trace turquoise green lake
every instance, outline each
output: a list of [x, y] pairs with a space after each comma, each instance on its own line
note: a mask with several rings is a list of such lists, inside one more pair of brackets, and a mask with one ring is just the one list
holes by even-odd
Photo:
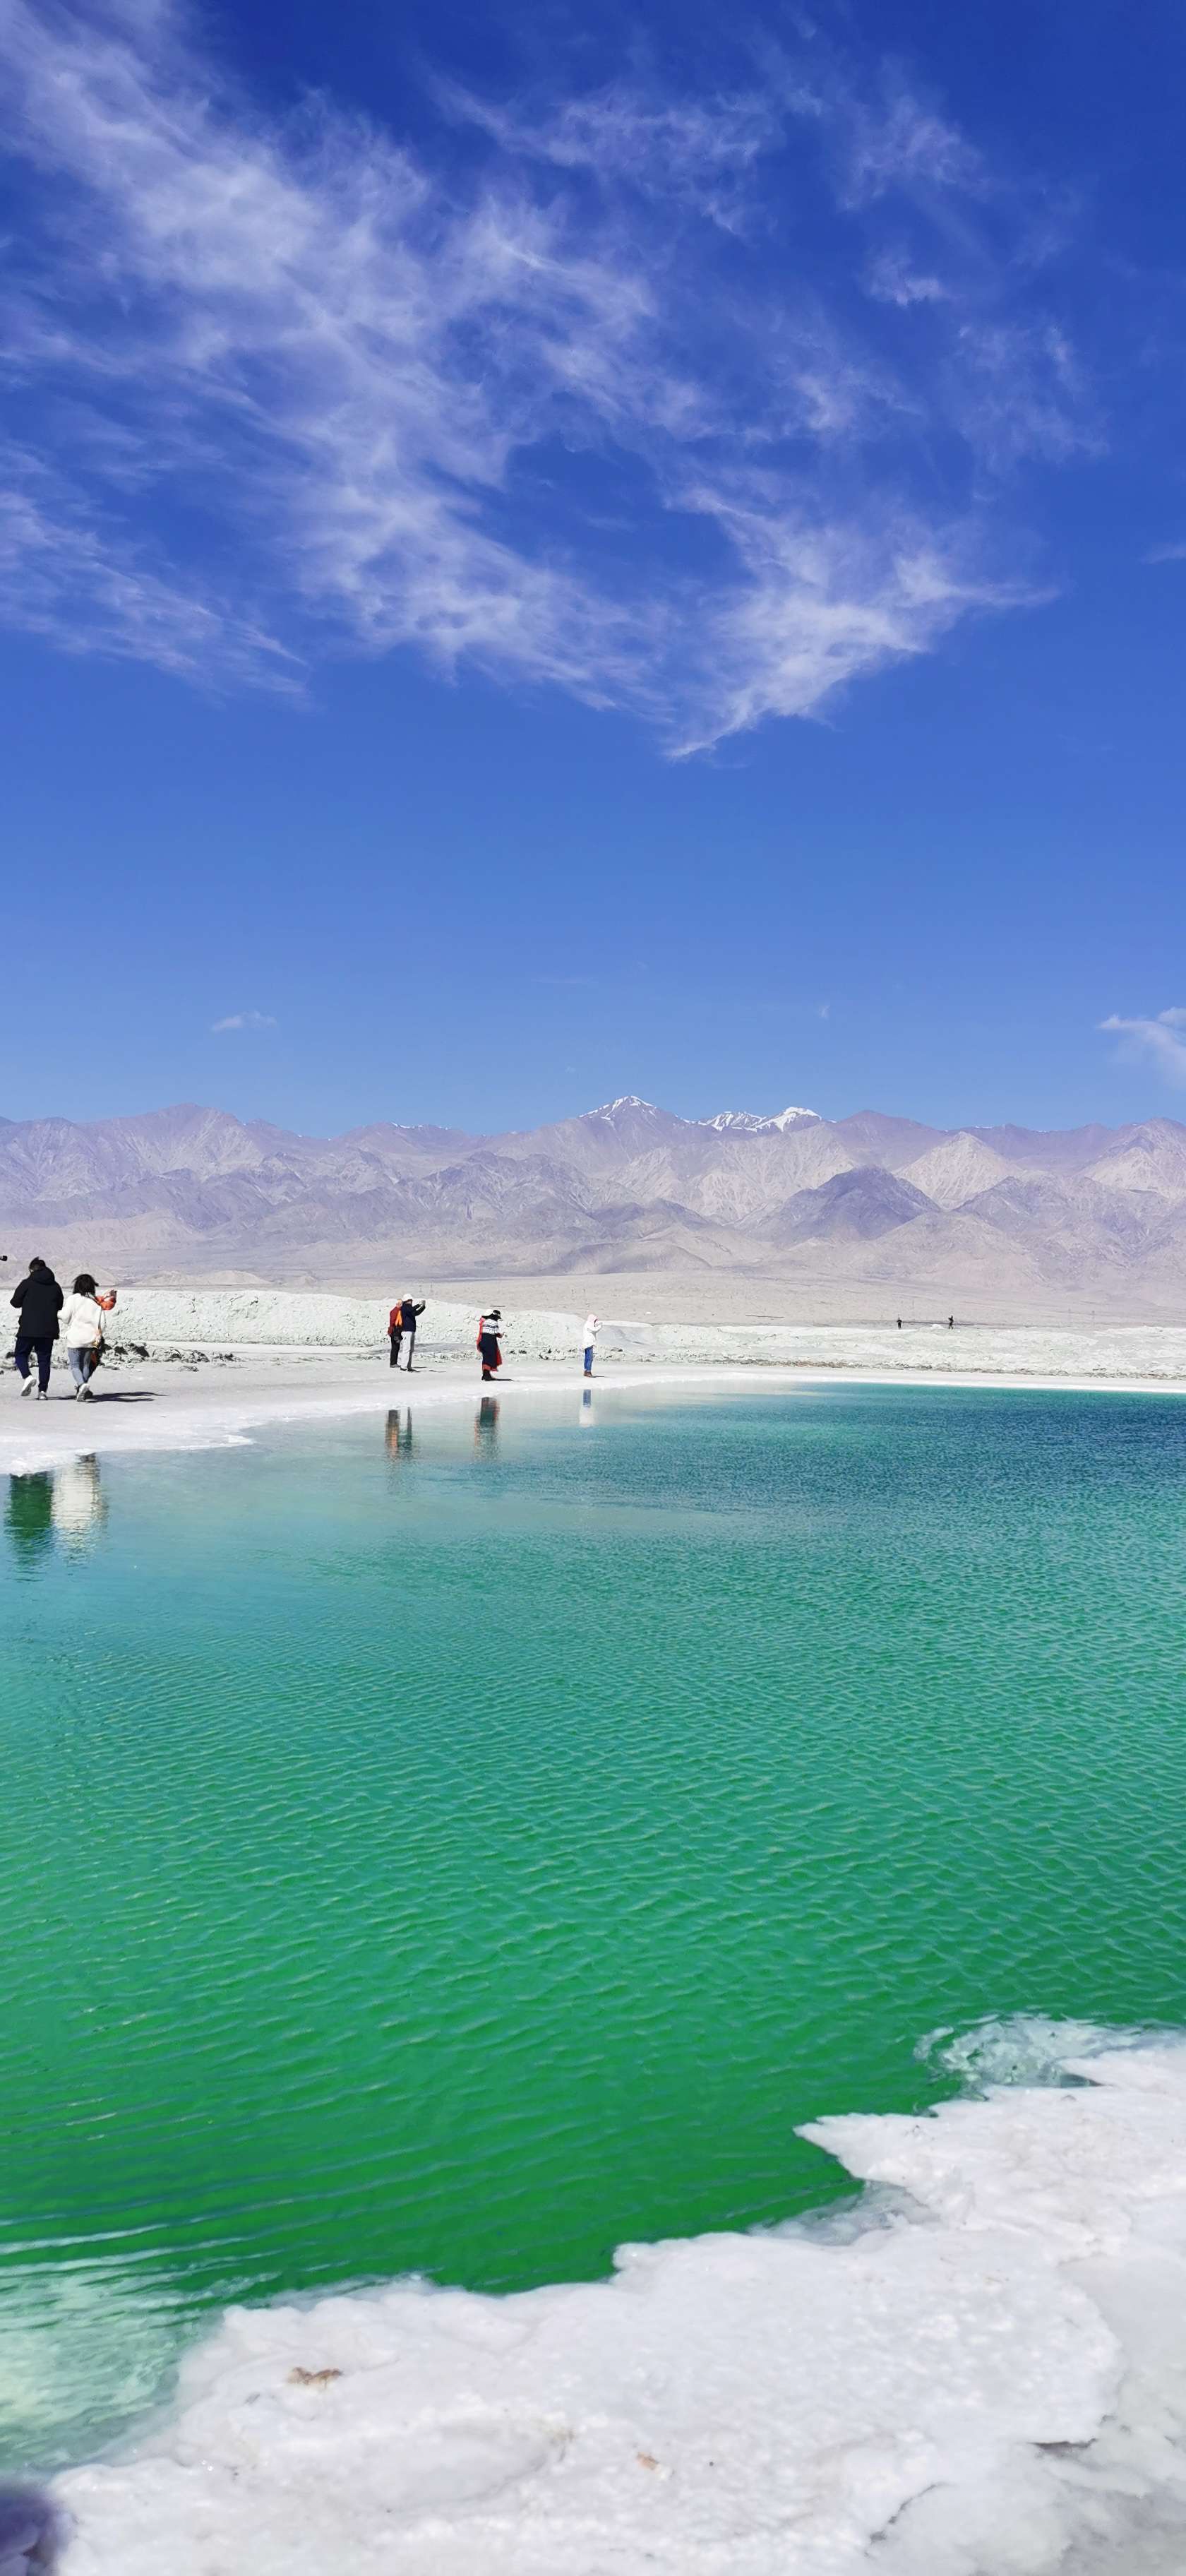
[[10, 1482], [0, 1543], [5, 2118], [0, 2146], [0, 2386], [7, 2462], [40, 2469], [94, 2447], [152, 2397], [179, 2339], [222, 2303], [409, 2271], [494, 2290], [603, 2271], [619, 2241], [774, 2221], [846, 2187], [794, 2126], [823, 2111], [907, 2109], [936, 2098], [944, 2079], [914, 2053], [926, 2033], [1017, 2010], [1118, 2022], [1186, 2021], [1184, 1582], [1186, 1571], [1186, 1406], [1167, 1398], [836, 1388], [679, 1400], [599, 1390], [583, 1416], [577, 1395], [418, 1410], [201, 1454], [101, 1460]]

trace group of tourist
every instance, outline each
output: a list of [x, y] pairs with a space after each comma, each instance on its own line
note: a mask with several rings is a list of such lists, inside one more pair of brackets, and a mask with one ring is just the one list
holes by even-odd
[[[100, 1290], [92, 1273], [79, 1273], [68, 1296], [46, 1262], [36, 1256], [9, 1301], [19, 1315], [14, 1357], [24, 1396], [48, 1397], [54, 1343], [63, 1338], [77, 1400], [90, 1399], [90, 1380], [104, 1353], [104, 1318], [116, 1306], [116, 1290]], [[391, 1307], [389, 1318], [390, 1367], [398, 1368], [406, 1344], [405, 1372], [412, 1373], [418, 1323], [426, 1304], [406, 1294]], [[503, 1364], [501, 1309], [494, 1307], [479, 1317], [476, 1343], [483, 1382], [491, 1382]], [[591, 1378], [599, 1319], [591, 1312], [582, 1328], [583, 1374]]]
[[76, 1400], [90, 1400], [90, 1379], [104, 1354], [104, 1317], [116, 1306], [116, 1290], [100, 1291], [92, 1274], [79, 1273], [68, 1296], [43, 1258], [32, 1257], [27, 1274], [14, 1291], [9, 1303], [20, 1315], [13, 1356], [24, 1396], [47, 1401], [54, 1344], [64, 1339]]
[[[406, 1370], [411, 1373], [418, 1319], [424, 1311], [424, 1301], [416, 1302], [410, 1295], [402, 1298], [390, 1310], [388, 1329], [391, 1368], [399, 1368], [402, 1343], [407, 1342]], [[495, 1307], [479, 1316], [476, 1341], [483, 1383], [492, 1381], [503, 1363], [502, 1340], [504, 1329], [500, 1309]], [[582, 1329], [583, 1373], [586, 1378], [592, 1377], [595, 1346], [599, 1327], [599, 1316], [590, 1312]]]

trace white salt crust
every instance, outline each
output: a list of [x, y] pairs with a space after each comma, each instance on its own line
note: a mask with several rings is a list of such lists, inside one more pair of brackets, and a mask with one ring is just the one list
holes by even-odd
[[991, 2027], [951, 2049], [952, 2063], [979, 2091], [927, 2115], [823, 2119], [805, 2132], [871, 2189], [853, 2212], [771, 2231], [623, 2249], [613, 2279], [496, 2299], [405, 2282], [302, 2304], [232, 2312], [182, 2367], [176, 2410], [131, 2456], [68, 2473], [55, 2492], [73, 2521], [63, 2576], [434, 2576], [851, 2576], [1039, 2576], [1043, 2570], [1179, 2570], [1186, 2562], [1186, 2042], [1031, 2023]]

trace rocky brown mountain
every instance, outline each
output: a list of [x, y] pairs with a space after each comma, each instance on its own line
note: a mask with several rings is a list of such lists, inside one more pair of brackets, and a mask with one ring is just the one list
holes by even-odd
[[970, 1294], [1097, 1304], [1138, 1316], [1180, 1312], [1186, 1247], [1186, 1126], [1162, 1116], [1122, 1127], [1046, 1132], [1011, 1126], [942, 1131], [910, 1119], [867, 1110], [833, 1121], [810, 1110], [726, 1111], [694, 1121], [630, 1096], [535, 1131], [485, 1138], [448, 1128], [378, 1121], [333, 1138], [310, 1137], [192, 1105], [98, 1122], [0, 1120], [0, 1248], [18, 1262], [40, 1249], [60, 1267], [101, 1264], [127, 1278], [341, 1279], [344, 1286], [399, 1269], [436, 1278], [728, 1272], [832, 1302], [843, 1287], [878, 1282], [954, 1305]]

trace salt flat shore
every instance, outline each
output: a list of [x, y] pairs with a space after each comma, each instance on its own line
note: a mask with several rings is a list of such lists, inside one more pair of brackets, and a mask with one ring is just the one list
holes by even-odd
[[[96, 1378], [94, 1400], [78, 1405], [60, 1353], [47, 1404], [21, 1398], [11, 1367], [0, 1381], [0, 1471], [27, 1472], [77, 1454], [234, 1444], [269, 1426], [380, 1412], [396, 1402], [431, 1407], [471, 1400], [479, 1383], [473, 1308], [444, 1302], [430, 1306], [418, 1340], [415, 1378], [390, 1371], [383, 1332], [387, 1309], [382, 1302], [271, 1290], [145, 1291], [123, 1293], [113, 1322], [111, 1359]], [[597, 1384], [607, 1391], [658, 1388], [696, 1393], [779, 1386], [806, 1389], [835, 1381], [1186, 1394], [1186, 1328], [1140, 1325], [1081, 1330], [1048, 1326], [893, 1326], [655, 1323], [605, 1316], [598, 1339]], [[580, 1316], [556, 1308], [515, 1311], [508, 1304], [501, 1392], [518, 1404], [580, 1384]]]
[[175, 2409], [132, 2452], [68, 2471], [54, 2491], [73, 2526], [63, 2576], [309, 2575], [332, 2568], [377, 2576], [586, 2576], [599, 2569], [904, 2576], [943, 2571], [1171, 2571], [1182, 2567], [1186, 2277], [1186, 2074], [1180, 2037], [1036, 2022], [982, 2025], [960, 2052], [982, 2091], [921, 2116], [849, 2114], [812, 2121], [801, 2134], [892, 2199], [825, 2220], [621, 2248], [611, 2277], [494, 2297], [412, 2280], [263, 2307], [237, 2307], [182, 2361]]

